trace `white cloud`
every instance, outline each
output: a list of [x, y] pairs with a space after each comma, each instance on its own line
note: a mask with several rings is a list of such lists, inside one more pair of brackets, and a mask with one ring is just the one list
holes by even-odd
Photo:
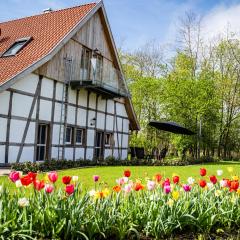
[[203, 31], [202, 31], [204, 39], [207, 40], [212, 39], [220, 35], [226, 35], [227, 30], [228, 31], [236, 33], [239, 35], [240, 29], [240, 4], [236, 4], [228, 7], [223, 5], [216, 7], [203, 17], [202, 22]]

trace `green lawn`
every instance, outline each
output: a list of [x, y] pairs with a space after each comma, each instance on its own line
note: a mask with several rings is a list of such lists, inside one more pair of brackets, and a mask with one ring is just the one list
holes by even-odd
[[[104, 184], [105, 183], [111, 187], [116, 184], [116, 179], [122, 176], [125, 169], [131, 170], [132, 174], [131, 178], [135, 180], [138, 178], [143, 179], [146, 177], [151, 177], [158, 173], [159, 173], [164, 177], [169, 177], [171, 178], [174, 173], [180, 176], [182, 182], [186, 181], [187, 178], [191, 176], [197, 180], [200, 178], [199, 173], [199, 169], [204, 166], [208, 171], [207, 175], [216, 175], [216, 170], [221, 169], [224, 171], [222, 177], [230, 177], [234, 175], [240, 176], [240, 162], [221, 162], [218, 164], [209, 164], [201, 165], [181, 166], [177, 167], [165, 166], [158, 166], [152, 167], [145, 166], [123, 167], [100, 167], [88, 168], [70, 169], [66, 170], [58, 171], [59, 175], [58, 185], [62, 186], [61, 181], [62, 176], [67, 175], [71, 176], [75, 175], [79, 176], [79, 180], [83, 187], [83, 189], [90, 189], [94, 187], [94, 183], [92, 179], [93, 175], [100, 175], [100, 182]], [[0, 183], [10, 187], [11, 189], [15, 188], [14, 184], [10, 183], [7, 177], [0, 177]], [[233, 172], [229, 174], [228, 168], [233, 167]], [[40, 174], [42, 178], [45, 174]]]

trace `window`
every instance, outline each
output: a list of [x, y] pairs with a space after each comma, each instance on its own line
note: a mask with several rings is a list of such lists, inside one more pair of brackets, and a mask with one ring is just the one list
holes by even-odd
[[80, 70], [80, 74], [81, 80], [90, 80], [90, 67], [91, 51], [88, 49], [83, 47], [82, 50], [81, 61]]
[[105, 136], [105, 146], [111, 146], [112, 140], [112, 133], [106, 133]]
[[65, 142], [67, 144], [72, 144], [72, 141], [73, 137], [72, 139], [73, 133], [73, 128], [71, 127], [66, 127]]
[[31, 37], [27, 37], [29, 38], [25, 38], [19, 39], [9, 47], [9, 49], [5, 51], [2, 55], [2, 57], [13, 56], [17, 54], [21, 49], [29, 43], [32, 39]]
[[75, 141], [77, 145], [83, 145], [84, 139], [84, 129], [77, 128], [76, 131]]

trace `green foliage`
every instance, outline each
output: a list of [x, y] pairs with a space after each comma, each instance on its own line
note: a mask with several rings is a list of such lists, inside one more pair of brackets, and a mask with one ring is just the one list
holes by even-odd
[[[197, 185], [193, 186], [191, 192], [185, 192], [181, 191], [181, 185], [175, 185], [174, 190], [180, 193], [179, 198], [174, 200], [172, 194], [164, 194], [160, 183], [155, 190], [151, 191], [144, 190], [138, 192], [134, 191], [128, 194], [110, 192], [110, 194], [101, 199], [91, 196], [88, 192], [82, 193], [81, 186], [77, 184], [74, 194], [70, 196], [66, 195], [62, 188], [55, 189], [54, 193], [50, 194], [46, 194], [43, 190], [31, 192], [29, 188], [17, 190], [11, 195], [9, 190], [3, 187], [0, 193], [0, 235], [2, 239], [111, 239], [137, 239], [141, 236], [144, 238], [161, 239], [165, 239], [182, 233], [223, 234], [223, 232], [231, 232], [237, 235], [240, 224], [240, 197], [234, 192], [225, 191], [217, 184], [212, 189], [204, 190]], [[26, 206], [20, 206], [18, 201], [25, 196], [30, 203]], [[216, 196], [217, 189], [219, 191]]]

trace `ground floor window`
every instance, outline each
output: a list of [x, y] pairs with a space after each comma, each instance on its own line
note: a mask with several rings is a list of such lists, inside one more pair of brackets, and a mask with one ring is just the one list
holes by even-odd
[[84, 143], [84, 129], [78, 128], [76, 128], [75, 141], [77, 145], [83, 145]]
[[105, 146], [111, 146], [112, 144], [113, 138], [113, 134], [111, 133], [106, 133], [105, 136]]
[[73, 144], [73, 127], [68, 127], [70, 126], [66, 127], [65, 142], [67, 144]]

